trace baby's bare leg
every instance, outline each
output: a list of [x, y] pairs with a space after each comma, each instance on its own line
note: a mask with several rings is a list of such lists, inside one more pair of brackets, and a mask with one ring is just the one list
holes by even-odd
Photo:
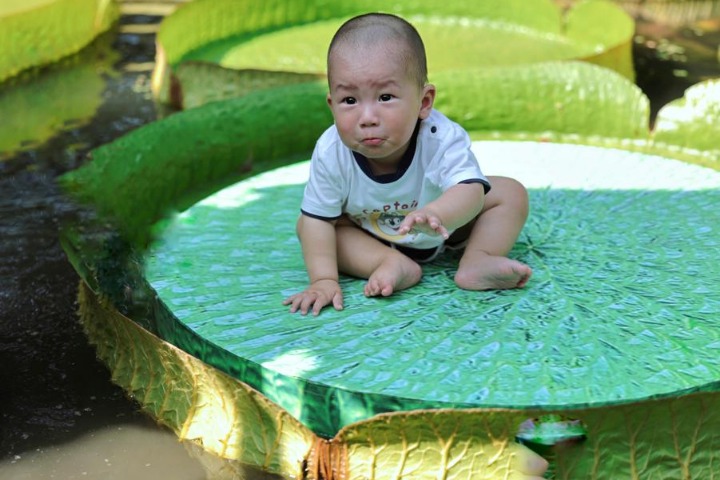
[[384, 244], [363, 231], [348, 220], [342, 218], [336, 225], [338, 267], [341, 272], [356, 277], [368, 279], [364, 292], [366, 296], [388, 296], [395, 292], [411, 287], [420, 281], [422, 274], [422, 270], [420, 266], [408, 257]]
[[482, 290], [519, 288], [526, 284], [532, 273], [530, 267], [520, 262], [506, 257], [516, 241], [527, 218], [529, 208], [527, 192], [519, 182], [505, 177], [490, 177], [492, 188], [486, 197], [484, 206], [471, 231], [465, 251], [461, 259], [455, 278], [456, 284], [461, 288], [469, 290]]

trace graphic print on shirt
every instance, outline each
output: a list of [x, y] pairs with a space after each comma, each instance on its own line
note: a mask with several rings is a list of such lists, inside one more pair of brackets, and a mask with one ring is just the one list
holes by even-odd
[[372, 232], [377, 236], [390, 241], [396, 241], [403, 237], [397, 233], [397, 232], [405, 218], [407, 212], [400, 211], [384, 213], [373, 212], [368, 219], [372, 228]]
[[360, 214], [352, 216], [355, 223], [380, 238], [395, 243], [406, 243], [411, 240], [416, 236], [412, 233], [405, 235], [399, 235], [398, 231], [406, 216], [417, 208], [418, 203], [415, 199], [410, 203], [402, 203], [397, 201], [392, 204], [383, 205], [381, 209], [377, 208], [372, 210], [366, 209]]

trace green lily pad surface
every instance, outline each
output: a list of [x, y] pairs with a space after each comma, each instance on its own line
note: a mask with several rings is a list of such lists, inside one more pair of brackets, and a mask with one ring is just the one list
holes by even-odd
[[[479, 66], [493, 66], [516, 65], [520, 63], [534, 63], [540, 60], [572, 59], [593, 56], [598, 44], [569, 38], [562, 34], [539, 31], [509, 23], [495, 22], [485, 19], [451, 18], [420, 16], [408, 18], [414, 24], [423, 38], [433, 39], [427, 42], [428, 67], [430, 72]], [[347, 18], [339, 18], [306, 25], [292, 27], [256, 36], [247, 40], [232, 37], [195, 50], [186, 56], [185, 60], [202, 60], [216, 63], [227, 68], [301, 72], [306, 73], [324, 73], [326, 66], [326, 52], [332, 36]]]
[[531, 191], [531, 215], [511, 255], [529, 264], [535, 272], [526, 289], [495, 292], [469, 292], [456, 289], [452, 280], [458, 257], [449, 254], [426, 268], [420, 285], [387, 299], [364, 298], [361, 280], [343, 278], [345, 311], [324, 310], [319, 317], [290, 314], [280, 301], [285, 297], [304, 288], [307, 280], [294, 228], [307, 171], [307, 162], [271, 171], [219, 191], [172, 219], [149, 250], [145, 274], [171, 320], [160, 330], [163, 338], [255, 388], [321, 435], [331, 436], [343, 426], [381, 412], [446, 407], [574, 408], [624, 403], [711, 388], [719, 376], [720, 331], [716, 326], [720, 297], [715, 281], [720, 275], [720, 172], [655, 156], [594, 147], [524, 142], [477, 142], [475, 147], [486, 174], [511, 175], [523, 181]]

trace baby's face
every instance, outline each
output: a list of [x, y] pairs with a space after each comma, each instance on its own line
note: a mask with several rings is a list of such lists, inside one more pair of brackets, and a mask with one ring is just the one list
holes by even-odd
[[350, 46], [340, 46], [331, 54], [329, 67], [330, 89], [328, 100], [341, 139], [345, 145], [367, 157], [379, 173], [392, 173], [406, 150], [418, 119], [424, 119], [429, 115], [434, 99], [435, 90], [432, 85], [420, 86], [407, 70], [397, 48], [391, 45], [376, 44], [360, 50]]

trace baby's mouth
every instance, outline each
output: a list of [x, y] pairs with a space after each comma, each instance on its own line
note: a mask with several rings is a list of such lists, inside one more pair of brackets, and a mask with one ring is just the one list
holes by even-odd
[[366, 138], [361, 141], [362, 144], [366, 146], [376, 146], [381, 145], [384, 141], [384, 139], [376, 137], [369, 137], [371, 138]]

